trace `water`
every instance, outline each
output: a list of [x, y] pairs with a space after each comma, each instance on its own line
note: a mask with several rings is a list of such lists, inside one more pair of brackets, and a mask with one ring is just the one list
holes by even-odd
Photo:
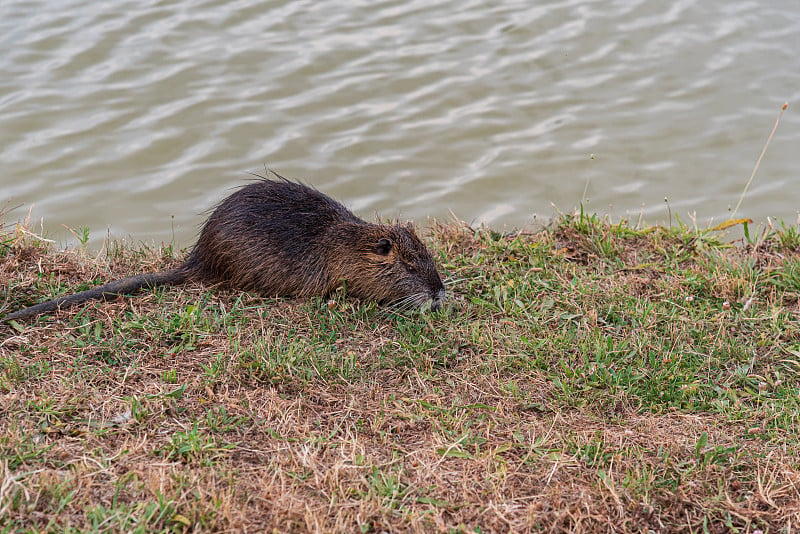
[[42, 217], [49, 236], [68, 242], [70, 229], [89, 225], [96, 243], [106, 236], [190, 246], [207, 209], [266, 167], [313, 185], [343, 201], [362, 217], [451, 218], [502, 226], [523, 226], [584, 203], [589, 210], [658, 222], [667, 219], [666, 197], [673, 213], [703, 221], [725, 219], [735, 205], [784, 101], [791, 103], [738, 215], [763, 220], [769, 216], [795, 221], [798, 211], [800, 124], [800, 14], [794, 0], [679, 0], [675, 2], [554, 0], [531, 7], [529, 2], [384, 2], [128, 1], [105, 2], [5, 0], [0, 9], [0, 203], [23, 204], [7, 218]]

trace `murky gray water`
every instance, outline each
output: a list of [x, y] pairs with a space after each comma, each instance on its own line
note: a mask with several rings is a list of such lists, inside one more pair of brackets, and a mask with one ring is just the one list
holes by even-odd
[[112, 2], [5, 0], [0, 8], [0, 200], [23, 205], [13, 216], [43, 218], [51, 236], [64, 241], [70, 235], [62, 226], [89, 226], [98, 241], [107, 234], [137, 240], [192, 244], [205, 210], [266, 166], [336, 196], [364, 217], [449, 218], [451, 211], [464, 220], [519, 226], [561, 210], [570, 210], [585, 198], [589, 210], [665, 221], [665, 196], [675, 214], [695, 212], [700, 220], [725, 218], [739, 197], [784, 100], [790, 103], [739, 214], [763, 220], [769, 215], [795, 220], [800, 192], [800, 10], [796, 0], [552, 1], [443, 2], [214, 1]]

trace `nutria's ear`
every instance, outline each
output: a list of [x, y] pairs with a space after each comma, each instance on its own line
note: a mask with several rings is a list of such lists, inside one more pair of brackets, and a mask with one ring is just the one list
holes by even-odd
[[384, 255], [388, 255], [392, 248], [393, 243], [390, 239], [386, 238], [382, 238], [375, 244], [374, 249], [377, 254]]

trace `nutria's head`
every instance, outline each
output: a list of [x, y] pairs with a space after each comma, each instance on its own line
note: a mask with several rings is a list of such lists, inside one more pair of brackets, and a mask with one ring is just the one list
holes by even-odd
[[340, 276], [345, 280], [347, 293], [358, 298], [373, 299], [382, 303], [396, 305], [399, 309], [418, 308], [436, 310], [440, 308], [445, 295], [444, 285], [429, 251], [416, 235], [411, 223], [404, 225], [347, 225], [341, 229], [349, 235], [353, 248], [351, 258], [337, 258]]

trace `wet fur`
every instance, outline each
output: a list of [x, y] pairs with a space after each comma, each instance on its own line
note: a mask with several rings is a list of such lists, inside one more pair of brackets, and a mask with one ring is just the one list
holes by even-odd
[[388, 225], [367, 223], [357, 217], [340, 203], [310, 187], [278, 177], [278, 180], [262, 179], [243, 187], [222, 201], [206, 222], [194, 247], [184, 264], [172, 271], [134, 276], [114, 281], [86, 291], [62, 297], [11, 313], [4, 320], [24, 319], [95, 299], [127, 294], [159, 285], [173, 285], [187, 282], [220, 283], [268, 297], [328, 295], [344, 284], [348, 295], [381, 303], [410, 303], [417, 307], [427, 304], [434, 310], [440, 306], [445, 290], [430, 253], [416, 235], [412, 225]]

